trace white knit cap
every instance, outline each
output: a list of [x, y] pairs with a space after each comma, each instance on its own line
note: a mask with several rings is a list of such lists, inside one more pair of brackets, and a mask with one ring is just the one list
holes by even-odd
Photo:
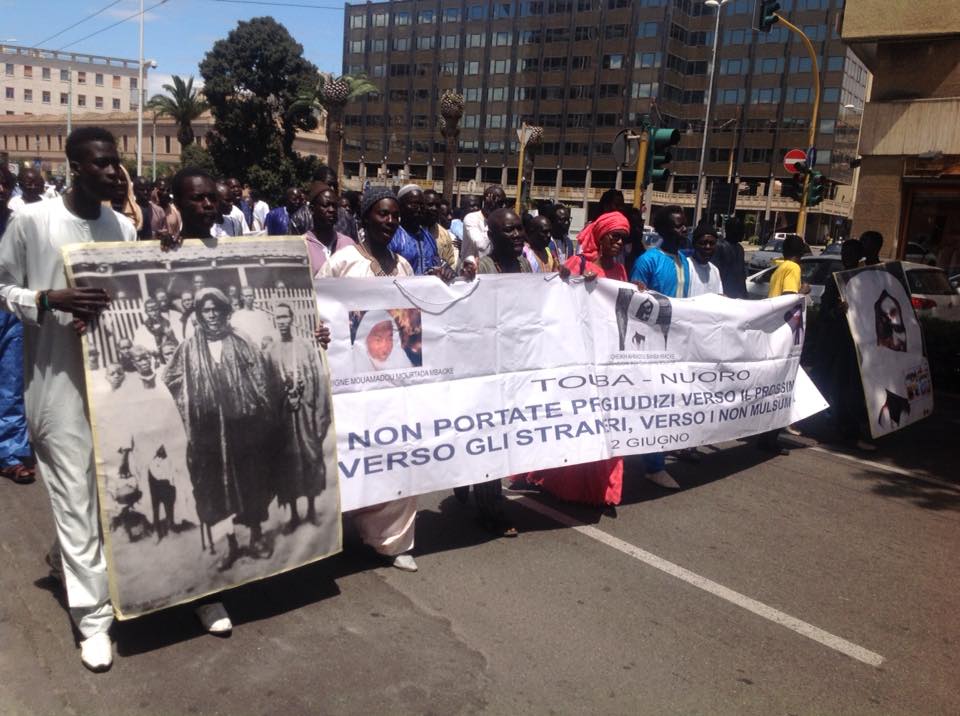
[[409, 184], [405, 185], [397, 191], [397, 197], [398, 199], [416, 190], [421, 190], [420, 186], [414, 183]]

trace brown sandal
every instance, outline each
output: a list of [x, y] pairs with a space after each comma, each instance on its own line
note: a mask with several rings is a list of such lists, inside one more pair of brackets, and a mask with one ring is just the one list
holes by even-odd
[[35, 480], [35, 471], [22, 464], [18, 464], [0, 469], [0, 476], [10, 480], [17, 484], [24, 485], [33, 483]]

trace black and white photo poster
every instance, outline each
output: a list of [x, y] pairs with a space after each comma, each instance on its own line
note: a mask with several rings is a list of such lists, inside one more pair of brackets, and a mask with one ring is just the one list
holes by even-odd
[[836, 277], [841, 294], [848, 306], [847, 318], [857, 351], [871, 435], [875, 438], [894, 432], [931, 414], [933, 410], [933, 391], [928, 361], [925, 355], [922, 330], [910, 300], [903, 265], [897, 261], [837, 273]]
[[87, 392], [94, 437], [102, 523], [114, 606], [120, 618], [130, 618], [291, 569], [337, 552], [341, 542], [339, 487], [328, 366], [313, 334], [318, 322], [314, 291], [302, 239], [255, 239], [187, 241], [179, 249], [163, 253], [156, 243], [74, 245], [63, 250], [71, 285], [104, 288], [112, 303], [85, 336]]

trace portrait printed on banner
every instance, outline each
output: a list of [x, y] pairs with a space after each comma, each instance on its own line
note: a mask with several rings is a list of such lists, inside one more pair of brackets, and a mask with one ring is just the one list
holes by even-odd
[[417, 308], [399, 308], [397, 309], [355, 310], [349, 312], [349, 330], [353, 355], [354, 371], [359, 374], [381, 371], [402, 370], [423, 367], [422, 313]]
[[313, 333], [318, 323], [315, 297], [302, 241], [294, 239], [187, 242], [178, 250], [163, 254], [156, 244], [94, 245], [68, 248], [66, 258], [72, 285], [105, 288], [113, 301], [86, 336], [88, 396], [94, 436], [103, 525], [114, 604], [122, 618], [135, 616], [290, 569], [331, 554], [340, 548], [339, 492], [328, 368]]

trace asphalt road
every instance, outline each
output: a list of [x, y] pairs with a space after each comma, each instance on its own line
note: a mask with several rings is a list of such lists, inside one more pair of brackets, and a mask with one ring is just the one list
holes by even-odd
[[[52, 533], [43, 486], [0, 486], [0, 714], [765, 714], [960, 714], [960, 619], [956, 568], [960, 534], [960, 479], [956, 470], [960, 399], [939, 395], [937, 415], [885, 440], [870, 463], [807, 437], [788, 457], [764, 458], [749, 442], [704, 448], [701, 464], [675, 463], [672, 469], [686, 489], [673, 495], [643, 480], [638, 463], [628, 463], [624, 505], [603, 512], [525, 495], [509, 506], [523, 533], [516, 540], [489, 540], [474, 526], [470, 514], [448, 494], [425, 495], [417, 528], [418, 574], [386, 568], [352, 536], [343, 555], [225, 596], [237, 627], [229, 640], [203, 635], [189, 608], [179, 608], [115, 626], [118, 656], [112, 672], [95, 676], [82, 669], [68, 619], [41, 563]], [[827, 434], [821, 420], [806, 426], [814, 436]]]

